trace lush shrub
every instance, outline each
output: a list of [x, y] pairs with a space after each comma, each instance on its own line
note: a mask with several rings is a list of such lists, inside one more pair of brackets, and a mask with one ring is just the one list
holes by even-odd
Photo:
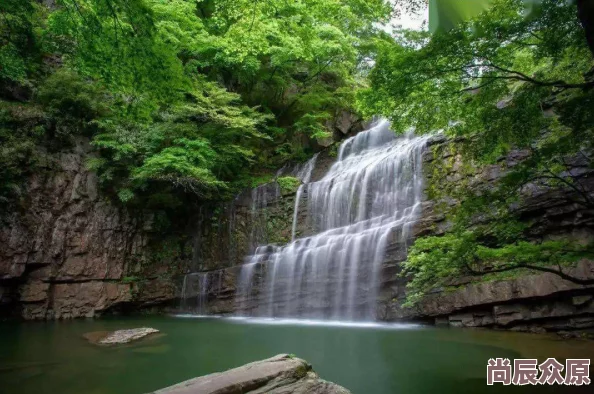
[[287, 176], [289, 177], [281, 177], [277, 178], [277, 182], [279, 185], [283, 194], [295, 193], [301, 184], [301, 182], [298, 178]]

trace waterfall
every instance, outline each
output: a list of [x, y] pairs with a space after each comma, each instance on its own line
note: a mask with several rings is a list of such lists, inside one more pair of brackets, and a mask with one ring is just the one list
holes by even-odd
[[[309, 182], [315, 162], [308, 168], [296, 197], [293, 221], [293, 241], [282, 247], [271, 245], [259, 246], [242, 267], [237, 297], [242, 315], [277, 317], [299, 317], [347, 320], [375, 320], [375, 307], [378, 294], [381, 269], [388, 246], [396, 244], [405, 247], [411, 236], [411, 228], [420, 214], [422, 197], [422, 153], [429, 137], [406, 136], [397, 138], [386, 120], [380, 120], [371, 128], [345, 141], [340, 147], [337, 161], [321, 180]], [[315, 235], [295, 239], [301, 196], [307, 197], [307, 216], [316, 231]]]
[[268, 199], [271, 195], [273, 201], [279, 198], [281, 192], [279, 184], [276, 182], [271, 182], [252, 189], [251, 196], [252, 205], [251, 208], [251, 223], [250, 241], [251, 251], [255, 250], [260, 242], [267, 242], [266, 234], [267, 218], [267, 208], [270, 201]]
[[183, 280], [180, 307], [180, 312], [190, 312], [199, 315], [208, 315], [207, 305], [209, 292], [219, 295], [223, 289], [224, 269], [216, 271], [200, 272], [186, 274]]
[[308, 187], [311, 179], [312, 174], [316, 164], [319, 153], [314, 155], [312, 159], [311, 159], [298, 171], [297, 176], [302, 182], [298, 189], [296, 194], [294, 212], [293, 216], [292, 235], [292, 241], [294, 241], [296, 236], [296, 231], [297, 227], [299, 210], [301, 198], [303, 193], [304, 189]]
[[185, 275], [184, 277], [182, 289], [180, 311], [192, 311], [200, 315], [206, 314], [206, 307], [209, 282], [209, 272], [203, 273], [193, 273]]

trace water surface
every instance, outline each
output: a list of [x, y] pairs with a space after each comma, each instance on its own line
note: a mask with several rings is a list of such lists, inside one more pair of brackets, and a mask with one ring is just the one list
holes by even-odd
[[[291, 353], [308, 360], [322, 377], [348, 387], [354, 394], [479, 393], [593, 393], [592, 387], [486, 387], [486, 363], [490, 357], [537, 358], [542, 361], [548, 357], [567, 358], [594, 358], [594, 341], [562, 341], [553, 337], [528, 334], [470, 330], [443, 329], [406, 325], [391, 326], [368, 324], [350, 326], [345, 324], [285, 321], [250, 320], [164, 317], [148, 317], [56, 322], [0, 323], [0, 394], [94, 394], [145, 393], [197, 376], [224, 370], [281, 353]], [[149, 326], [161, 330], [164, 334], [137, 343], [118, 347], [101, 347], [89, 344], [82, 336], [86, 332], [138, 327]]]

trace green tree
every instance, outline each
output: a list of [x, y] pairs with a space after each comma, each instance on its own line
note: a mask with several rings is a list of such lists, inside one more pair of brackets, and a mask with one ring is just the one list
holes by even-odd
[[7, 88], [7, 81], [21, 87], [29, 83], [34, 94], [29, 104], [38, 106], [44, 113], [41, 129], [47, 141], [66, 143], [70, 135], [89, 135], [100, 156], [89, 160], [90, 167], [97, 171], [105, 188], [128, 204], [163, 203], [168, 206], [179, 206], [185, 198], [224, 199], [251, 183], [251, 179], [288, 161], [303, 158], [308, 140], [328, 136], [326, 124], [339, 110], [353, 107], [354, 91], [362, 86], [359, 64], [374, 53], [374, 39], [382, 34], [376, 22], [386, 22], [392, 10], [386, 0], [215, 1], [211, 0], [57, 0], [55, 7], [48, 9], [34, 1], [9, 1], [0, 6], [1, 20], [10, 22], [0, 26], [0, 83]]
[[[458, 24], [469, 19], [488, 8], [492, 5], [493, 0], [476, 0], [472, 1], [458, 0], [395, 0], [395, 5], [401, 10], [411, 13], [417, 13], [424, 8], [429, 7], [429, 27], [432, 32], [439, 30], [446, 31], [454, 27]], [[583, 28], [590, 51], [594, 54], [594, 1], [590, 0], [571, 0], [577, 6], [577, 16]], [[524, 6], [528, 12], [539, 11], [544, 0], [523, 0]]]
[[[504, 174], [495, 189], [490, 185], [456, 185], [448, 190], [460, 203], [450, 211], [453, 229], [445, 236], [417, 240], [405, 265], [407, 274], [412, 275], [411, 298], [418, 298], [432, 287], [444, 286], [452, 277], [531, 269], [553, 271], [565, 276], [563, 269], [548, 266], [570, 261], [579, 252], [587, 253], [590, 246], [528, 243], [523, 228], [501, 223], [516, 221], [514, 207], [521, 203], [524, 188], [529, 184], [568, 189], [571, 200], [586, 209], [594, 207], [587, 177], [588, 168], [592, 168], [592, 128], [594, 124], [591, 114], [594, 82], [590, 74], [593, 62], [575, 4], [545, 0], [527, 17], [521, 0], [494, 0], [489, 10], [448, 30], [433, 35], [422, 32], [403, 32], [394, 40], [385, 40], [381, 45], [376, 65], [370, 74], [371, 88], [360, 95], [360, 102], [367, 114], [380, 113], [390, 117], [397, 132], [403, 132], [413, 126], [419, 134], [441, 129], [447, 135], [460, 138], [462, 156], [469, 168], [498, 163], [511, 149], [520, 149], [527, 158], [511, 167], [503, 168]], [[529, 255], [520, 262], [509, 257], [516, 252]], [[584, 171], [569, 170], [577, 162]], [[504, 235], [514, 228], [512, 237]]]
[[437, 288], [445, 288], [456, 285], [455, 278], [476, 278], [480, 280], [499, 279], [534, 272], [551, 273], [571, 282], [581, 285], [593, 285], [594, 280], [581, 278], [572, 274], [567, 268], [578, 259], [594, 257], [591, 245], [580, 245], [567, 241], [548, 241], [537, 244], [525, 241], [519, 241], [498, 247], [489, 246], [480, 241], [475, 231], [463, 231], [436, 237], [427, 237], [418, 239], [410, 250], [407, 260], [403, 265], [403, 275], [410, 277], [406, 305], [410, 306], [422, 300], [424, 296]]
[[[0, 86], [4, 88], [0, 93], [10, 99], [15, 98], [14, 92], [7, 91], [14, 87], [14, 82], [25, 83], [29, 73], [36, 71], [40, 57], [40, 38], [36, 28], [41, 20], [42, 10], [38, 4], [30, 1], [7, 0], [0, 3]], [[22, 99], [25, 97], [17, 97]]]

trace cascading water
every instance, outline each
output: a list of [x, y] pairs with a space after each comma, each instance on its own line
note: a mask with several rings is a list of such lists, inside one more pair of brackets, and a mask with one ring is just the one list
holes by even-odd
[[200, 315], [206, 314], [206, 305], [209, 283], [209, 277], [208, 273], [192, 273], [184, 276], [181, 298], [181, 311], [191, 310]]
[[[187, 274], [183, 278], [179, 312], [206, 315], [209, 311], [207, 307], [209, 301], [219, 296], [223, 287], [224, 268], [216, 271], [208, 271], [204, 270], [218, 265], [212, 264], [212, 260], [225, 261], [230, 265], [234, 264], [238, 253], [237, 240], [238, 236], [236, 218], [238, 206], [241, 199], [245, 199], [245, 195], [239, 194], [232, 202], [216, 206], [217, 213], [209, 212], [204, 207], [200, 207], [198, 229], [194, 242], [194, 255]], [[255, 251], [259, 244], [268, 242], [266, 229], [269, 205], [273, 205], [280, 197], [280, 185], [276, 182], [271, 182], [257, 187], [251, 190], [248, 207], [249, 223], [248, 227], [250, 230], [246, 244], [249, 253]], [[211, 259], [211, 264], [205, 263], [201, 260], [202, 233], [204, 221], [215, 223], [215, 230], [208, 240], [211, 247], [215, 244], [215, 252], [207, 248], [207, 252], [212, 253], [216, 256], [205, 256]], [[251, 283], [246, 283], [244, 288], [249, 290]], [[243, 281], [239, 277], [239, 285], [242, 286]]]
[[251, 209], [251, 220], [252, 222], [250, 236], [250, 243], [251, 247], [250, 251], [254, 251], [257, 247], [260, 241], [268, 242], [266, 235], [266, 229], [268, 217], [266, 209], [269, 203], [269, 198], [272, 197], [272, 201], [278, 199], [280, 195], [280, 187], [278, 183], [274, 182], [259, 186], [253, 189], [251, 193], [252, 206]]
[[[405, 245], [410, 238], [410, 230], [420, 213], [422, 196], [421, 156], [429, 137], [415, 137], [411, 135], [397, 139], [386, 120], [381, 120], [369, 129], [347, 140], [341, 145], [337, 161], [320, 181], [309, 182], [316, 158], [305, 167], [309, 173], [296, 195], [292, 242], [282, 247], [273, 245], [259, 246], [242, 267], [237, 297], [238, 308], [243, 316], [317, 318], [348, 320], [374, 319], [380, 272], [388, 244]], [[295, 239], [300, 202], [303, 197], [307, 198], [308, 218], [318, 233], [312, 236]]]
[[297, 173], [297, 178], [301, 180], [302, 182], [297, 191], [295, 201], [294, 213], [293, 217], [292, 236], [292, 241], [294, 241], [296, 236], [296, 230], [298, 221], [298, 217], [301, 199], [304, 190], [309, 184], [311, 179], [312, 173], [315, 167], [317, 160], [319, 154], [315, 154], [312, 159], [307, 162]]
[[223, 283], [225, 270], [216, 270], [218, 271], [200, 272], [186, 274], [183, 279], [180, 308], [180, 312], [191, 312], [198, 315], [205, 315], [208, 313], [207, 306], [209, 292], [218, 295], [222, 292], [224, 284]]

